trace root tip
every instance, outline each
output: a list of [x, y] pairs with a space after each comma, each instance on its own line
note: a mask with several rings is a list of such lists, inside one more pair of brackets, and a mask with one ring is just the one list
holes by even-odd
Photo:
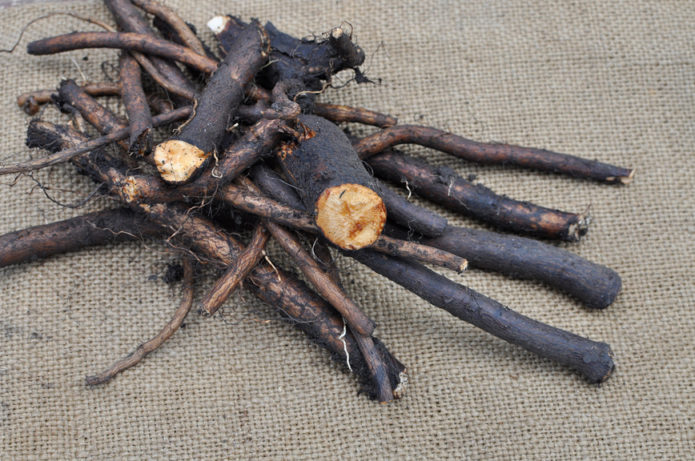
[[628, 175], [619, 178], [620, 183], [624, 185], [628, 185], [633, 181], [636, 170], [632, 169]]
[[104, 380], [97, 376], [86, 376], [85, 379], [85, 383], [86, 385], [91, 387], [103, 384], [109, 380]]

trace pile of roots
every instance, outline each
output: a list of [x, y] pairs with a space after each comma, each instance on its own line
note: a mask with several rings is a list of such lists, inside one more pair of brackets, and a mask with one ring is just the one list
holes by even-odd
[[[614, 271], [532, 237], [576, 242], [588, 231], [588, 215], [560, 211], [498, 195], [490, 189], [394, 149], [401, 144], [418, 144], [473, 162], [510, 165], [614, 184], [628, 184], [634, 175], [632, 170], [544, 150], [499, 144], [482, 144], [428, 126], [398, 125], [396, 118], [367, 109], [316, 102], [338, 71], [352, 72], [357, 83], [369, 82], [359, 69], [366, 55], [353, 41], [351, 31], [340, 27], [313, 39], [297, 39], [271, 25], [222, 15], [208, 22], [218, 41], [213, 52], [173, 10], [152, 0], [105, 0], [117, 26], [92, 20], [104, 32], [76, 32], [31, 42], [27, 52], [42, 55], [84, 48], [116, 48], [120, 50], [119, 83], [62, 81], [56, 90], [42, 90], [20, 95], [17, 102], [28, 114], [36, 114], [43, 104], [55, 104], [71, 118], [65, 125], [34, 118], [29, 125], [27, 144], [50, 153], [28, 162], [0, 167], [0, 174], [21, 174], [67, 162], [99, 184], [99, 192], [119, 200], [123, 206], [0, 236], [0, 267], [96, 245], [148, 236], [160, 239], [181, 252], [185, 295], [172, 320], [153, 338], [103, 372], [87, 378], [88, 385], [103, 384], [157, 348], [177, 330], [192, 307], [196, 263], [217, 267], [221, 276], [197, 307], [213, 315], [236, 288], [242, 286], [277, 310], [360, 378], [367, 394], [383, 403], [403, 396], [406, 367], [373, 335], [375, 324], [345, 293], [333, 257], [336, 252], [354, 259], [445, 311], [502, 339], [574, 369], [593, 384], [607, 380], [615, 366], [609, 346], [531, 319], [430, 269], [425, 264], [461, 271], [468, 266], [520, 278], [539, 280], [582, 301], [587, 307], [602, 309], [614, 302], [622, 281]], [[402, 184], [423, 198], [508, 232], [504, 234], [454, 226], [436, 212], [416, 205], [380, 181]], [[309, 284], [269, 261], [263, 249], [271, 237], [290, 256]], [[359, 139], [338, 127], [345, 122], [377, 126], [379, 131]], [[127, 118], [110, 111], [95, 98], [105, 95], [121, 97]], [[156, 144], [152, 135], [157, 127], [168, 127], [166, 139]], [[86, 123], [103, 134], [99, 138], [86, 136]], [[235, 238], [240, 228], [251, 238], [245, 243]], [[229, 220], [230, 209], [244, 219]]]

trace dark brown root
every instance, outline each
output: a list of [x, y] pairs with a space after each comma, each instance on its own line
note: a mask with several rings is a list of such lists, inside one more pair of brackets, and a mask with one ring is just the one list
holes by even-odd
[[152, 141], [152, 118], [146, 96], [142, 86], [140, 66], [134, 58], [128, 52], [122, 52], [120, 59], [120, 81], [122, 97], [130, 125], [129, 153], [144, 156], [150, 152]]
[[8, 233], [0, 236], [0, 267], [30, 262], [56, 255], [76, 251], [86, 247], [102, 245], [114, 242], [136, 240], [148, 237], [160, 236], [162, 232], [160, 227], [154, 225], [145, 219], [129, 210], [121, 208], [87, 214], [82, 216], [48, 224], [36, 226], [18, 231]]
[[354, 122], [376, 126], [382, 128], [387, 128], [397, 124], [397, 119], [391, 116], [359, 107], [354, 107], [343, 105], [328, 104], [322, 103], [316, 103], [312, 108], [313, 113], [329, 120], [335, 123], [348, 122]]
[[[284, 134], [285, 124], [279, 120], [262, 120], [247, 129], [243, 136], [238, 139], [224, 150], [219, 161], [210, 171], [203, 174], [196, 182], [205, 184], [209, 190], [212, 182], [218, 187], [231, 182], [244, 171], [250, 167], [265, 155], [269, 154]], [[188, 186], [182, 186], [184, 191]]]
[[253, 83], [246, 86], [246, 95], [249, 99], [260, 102], [270, 103], [272, 98], [271, 92]]
[[411, 125], [397, 125], [362, 139], [354, 146], [360, 157], [365, 159], [399, 144], [417, 144], [451, 154], [469, 161], [485, 164], [498, 164], [511, 165], [543, 171], [566, 174], [574, 177], [590, 179], [608, 183], [629, 184], [634, 174], [634, 170], [541, 149], [521, 147], [504, 144], [488, 144], [471, 141], [460, 136], [430, 127]]
[[[106, 135], [117, 130], [126, 128], [128, 124], [125, 120], [119, 117], [98, 102], [71, 79], [61, 81], [58, 93], [59, 95], [57, 102], [63, 110], [76, 109], [84, 119], [97, 129], [101, 133]], [[129, 146], [128, 142], [122, 141], [117, 142], [124, 150], [128, 150]]]
[[148, 94], [148, 102], [151, 108], [155, 110], [156, 113], [161, 114], [169, 112], [175, 109], [172, 102], [168, 97], [158, 94]]
[[411, 231], [425, 236], [434, 237], [442, 234], [445, 230], [448, 224], [447, 219], [428, 209], [415, 205], [397, 193], [392, 191], [378, 181], [377, 180], [378, 192], [386, 207], [388, 220], [397, 224]]
[[[354, 338], [362, 355], [369, 374], [374, 387], [374, 399], [382, 403], [387, 403], [391, 401], [395, 398], [399, 398], [402, 396], [397, 393], [390, 379], [387, 366], [377, 348], [372, 337], [355, 331], [351, 328]], [[402, 382], [402, 377], [399, 375], [398, 383]]]
[[265, 155], [269, 153], [282, 137], [285, 125], [281, 120], [263, 120], [250, 127], [243, 135], [224, 150], [217, 164], [206, 170], [195, 180], [191, 183], [180, 185], [175, 189], [170, 189], [177, 199], [192, 198], [205, 198], [221, 189], [236, 178], [244, 171]]
[[589, 219], [587, 215], [566, 212], [542, 207], [529, 202], [518, 201], [498, 194], [482, 185], [473, 183], [459, 176], [449, 168], [432, 166], [425, 161], [391, 151], [369, 157], [368, 161], [376, 176], [395, 182], [403, 184], [419, 195], [448, 208], [479, 219], [499, 228], [519, 233], [531, 234], [542, 238], [577, 241], [588, 231]]
[[[487, 231], [448, 226], [441, 237], [423, 241], [427, 244], [455, 254], [467, 259], [472, 266], [501, 273], [516, 278], [538, 280], [575, 297], [591, 308], [605, 308], [613, 302], [620, 290], [621, 280], [617, 273], [609, 268], [591, 262], [565, 250], [531, 239]], [[299, 209], [304, 206], [290, 186], [271, 170], [262, 165], [257, 165], [251, 170], [254, 180], [268, 196], [285, 200], [292, 208]], [[397, 231], [394, 236], [403, 239], [409, 239], [412, 232], [390, 227], [387, 232]]]
[[[148, 35], [156, 38], [154, 32], [146, 21], [129, 0], [105, 0], [105, 3], [111, 12], [120, 28], [124, 31]], [[187, 78], [175, 64], [164, 59], [155, 56], [149, 58], [156, 69], [158, 76], [154, 78], [160, 81], [164, 80], [168, 82], [173, 86], [180, 88], [189, 93], [195, 93], [195, 87]], [[137, 60], [142, 64], [143, 58]], [[141, 58], [140, 55], [135, 58]]]
[[[30, 147], [41, 147], [56, 152], [48, 157], [37, 159], [5, 167], [0, 167], [0, 175], [27, 172], [71, 161], [76, 157], [102, 147], [110, 143], [127, 138], [130, 132], [130, 127], [117, 130], [108, 135], [90, 140], [85, 140], [75, 147], [63, 148], [54, 140], [50, 142], [44, 142], [38, 130], [45, 123], [41, 121], [31, 121], [29, 128], [29, 133], [26, 144]], [[161, 126], [184, 118], [190, 115], [192, 107], [183, 107], [164, 114], [157, 115], [153, 119], [153, 126]]]
[[183, 45], [202, 55], [206, 55], [206, 48], [197, 36], [180, 16], [172, 9], [165, 5], [154, 0], [132, 0], [132, 3], [149, 13], [154, 15], [158, 18], [167, 23], [177, 34]]
[[[271, 199], [232, 185], [222, 187], [216, 197], [233, 207], [294, 229], [316, 234], [322, 234], [321, 229], [308, 214], [298, 209], [290, 207]], [[454, 254], [414, 242], [395, 239], [381, 234], [369, 247], [379, 252], [440, 266], [459, 272], [463, 271], [467, 266], [466, 260]], [[128, 180], [128, 193], [133, 201], [138, 201], [145, 197], [156, 198], [156, 201], [165, 202], [175, 200], [176, 196], [142, 178], [131, 176]]]
[[[369, 81], [359, 69], [365, 53], [352, 41], [351, 30], [340, 27], [314, 39], [297, 39], [281, 32], [270, 23], [264, 28], [229, 16], [212, 20], [225, 59], [222, 64], [195, 36], [195, 31], [172, 11], [149, 0], [133, 0], [157, 16], [155, 26], [169, 41], [158, 38], [130, 0], [105, 0], [124, 33], [117, 33], [110, 25], [90, 20], [110, 32], [70, 34], [31, 43], [28, 50], [44, 53], [97, 45], [123, 49], [120, 89], [129, 117], [130, 150], [146, 153], [154, 123], [139, 77], [140, 66], [173, 98], [169, 108], [194, 101], [194, 114], [163, 146], [157, 161], [165, 181], [143, 173], [152, 169], [117, 149], [90, 148], [57, 153], [29, 168], [67, 159], [99, 184], [92, 194], [107, 192], [147, 218], [152, 227], [169, 234], [167, 242], [200, 262], [228, 270], [201, 305], [212, 313], [242, 281], [262, 299], [269, 302], [362, 378], [370, 395], [385, 402], [401, 396], [405, 369], [372, 334], [375, 325], [345, 294], [327, 240], [339, 247], [342, 251], [437, 306], [505, 340], [577, 370], [593, 383], [607, 379], [614, 367], [609, 346], [529, 319], [414, 262], [423, 261], [462, 271], [466, 252], [477, 258], [475, 264], [515, 276], [543, 280], [577, 296], [593, 307], [603, 307], [613, 301], [620, 287], [620, 278], [608, 269], [524, 241], [449, 226], [443, 217], [413, 205], [371, 177], [344, 132], [316, 112], [338, 121], [370, 123], [387, 129], [356, 143], [365, 156], [398, 143], [417, 143], [480, 162], [505, 163], [612, 182], [629, 182], [634, 171], [538, 149], [476, 143], [433, 128], [395, 125], [394, 118], [361, 108], [315, 104], [315, 98], [330, 86], [332, 77], [341, 69], [353, 69], [356, 82]], [[370, 158], [378, 174], [396, 181], [405, 180], [408, 188], [502, 227], [551, 238], [576, 239], [586, 231], [586, 216], [551, 210], [497, 196], [487, 189], [473, 185], [445, 169], [422, 168], [397, 154], [388, 153]], [[87, 235], [76, 243], [65, 242], [66, 235], [81, 235], [59, 223], [43, 230], [29, 229], [12, 241], [0, 235], [10, 264], [23, 259], [30, 247], [40, 255], [75, 249], [87, 243], [105, 241], [103, 231], [88, 232], [88, 222], [70, 221]], [[96, 144], [121, 139], [125, 122], [101, 107], [85, 90], [68, 81], [56, 99], [75, 109], [107, 136]], [[43, 146], [54, 152], [96, 142], [70, 127], [36, 121], [31, 123], [27, 144]], [[276, 180], [272, 197], [290, 206], [266, 198], [250, 180], [239, 176], [283, 140], [272, 165], [280, 166], [294, 189]], [[190, 301], [160, 334], [100, 376], [88, 378], [89, 384], [104, 382], [126, 367], [135, 364], [170, 336], [190, 308]], [[261, 261], [268, 236], [261, 226], [266, 226], [321, 295], [271, 263]], [[257, 226], [246, 249], [225, 228]], [[301, 237], [282, 225], [319, 236], [307, 251]], [[201, 95], [185, 75], [201, 82], [208, 77], [202, 73], [213, 74]], [[35, 111], [40, 102], [27, 96], [21, 105]], [[265, 179], [273, 174], [258, 165], [251, 173]], [[57, 240], [47, 244], [37, 232], [46, 232]], [[399, 163], [416, 169], [405, 173], [393, 167]], [[82, 131], [82, 117], [75, 117], [71, 123]]]
[[[29, 115], [35, 115], [39, 110], [41, 105], [54, 101], [58, 96], [57, 90], [47, 90], [39, 90], [23, 93], [17, 97], [17, 105], [25, 111]], [[101, 96], [116, 96], [120, 95], [120, 84], [109, 82], [92, 82], [81, 85], [81, 88], [89, 95], [94, 97]]]
[[159, 71], [150, 58], [139, 52], [131, 51], [130, 53], [145, 71], [150, 75], [153, 80], [167, 92], [174, 96], [174, 98], [178, 97], [186, 100], [186, 102], [195, 101], [196, 93], [195, 89], [189, 89], [188, 87], [180, 86], [170, 81], [163, 73]]
[[[369, 250], [343, 252], [431, 303], [507, 341], [525, 348], [537, 354], [576, 369], [592, 382], [600, 382], [608, 378], [614, 367], [610, 347], [536, 321], [515, 312], [497, 302], [434, 272], [419, 264], [392, 257]], [[273, 191], [274, 199], [283, 200], [287, 197], [289, 203], [296, 203], [297, 197], [291, 198], [295, 193], [289, 185], [275, 181], [265, 191]], [[255, 175], [261, 187], [265, 187], [264, 179], [268, 179], [267, 175]]]
[[219, 65], [216, 61], [205, 56], [201, 56], [189, 49], [173, 43], [144, 34], [113, 32], [75, 32], [39, 40], [29, 43], [27, 50], [28, 54], [37, 55], [52, 54], [79, 49], [92, 48], [115, 48], [155, 55], [181, 62], [196, 68], [201, 71], [209, 74], [214, 72]]
[[193, 277], [193, 263], [188, 259], [183, 259], [184, 277], [184, 293], [183, 298], [173, 317], [162, 329], [158, 334], [146, 342], [141, 344], [132, 353], [116, 362], [99, 374], [92, 376], [87, 376], [85, 381], [87, 385], [92, 386], [106, 383], [123, 371], [137, 364], [141, 361], [149, 354], [157, 349], [173, 335], [181, 326], [192, 306], [194, 290]]
[[[265, 225], [273, 237], [296, 263], [300, 271], [304, 274], [314, 287], [316, 291], [334, 307], [343, 317], [348, 325], [358, 333], [362, 335], [371, 335], [375, 327], [374, 323], [344, 292], [318, 264], [304, 248], [296, 237], [276, 223], [266, 220]], [[241, 182], [254, 193], [260, 193], [259, 189], [249, 180], [247, 179]]]
[[[364, 60], [364, 54], [361, 49], [351, 41], [350, 34], [340, 29], [334, 31], [337, 39], [298, 39], [279, 31], [272, 23], [267, 22], [264, 27], [270, 37], [271, 47], [269, 63], [258, 75], [257, 80], [266, 88], [273, 88], [277, 82], [301, 82], [301, 89], [297, 88], [290, 98], [307, 110], [311, 107], [316, 97], [325, 87], [335, 73], [345, 69], [352, 69], [360, 76], [358, 67]], [[247, 24], [234, 16], [217, 16], [208, 22], [208, 26], [215, 34], [220, 44], [221, 51], [226, 54], [231, 48], [234, 39]]]
[[[291, 120], [297, 118], [301, 112], [301, 107], [296, 103], [290, 100], [287, 95], [287, 92], [296, 85], [296, 82], [278, 82], [266, 100], [266, 95], [261, 96], [254, 105], [240, 105], [237, 115], [239, 119], [249, 122], [255, 122], [262, 119], [274, 119]], [[257, 97], [259, 93], [258, 87], [257, 86], [253, 92]], [[247, 97], [256, 99], [252, 96], [247, 92]]]
[[298, 192], [294, 186], [284, 180], [275, 172], [263, 164], [257, 164], [250, 170], [251, 177], [256, 185], [265, 193], [270, 197], [276, 200], [282, 199], [282, 203], [292, 208], [299, 210], [304, 210], [304, 205], [302, 201], [299, 197]]
[[376, 272], [390, 279], [434, 305], [443, 309], [455, 316], [480, 328], [506, 341], [524, 348], [538, 355], [574, 369], [592, 383], [604, 382], [611, 374], [615, 366], [612, 358], [613, 354], [608, 344], [594, 341], [531, 319], [508, 308], [494, 300], [456, 283], [416, 263], [408, 262], [371, 251], [361, 251], [349, 254]]
[[[251, 282], [246, 286], [261, 299], [280, 311], [313, 340], [330, 351], [344, 363], [349, 363], [349, 367], [365, 382], [366, 390], [373, 398], [376, 394], [368, 367], [351, 333], [345, 331], [345, 325], [340, 317], [332, 312], [332, 308], [302, 282], [281, 269], [261, 263], [254, 268], [247, 279]], [[188, 245], [202, 256], [226, 266], [232, 264], [244, 248], [229, 235], [219, 229], [211, 222], [191, 214], [181, 208], [169, 205], [157, 204], [143, 207], [149, 218], [175, 232], [180, 243]], [[377, 338], [373, 339], [387, 368], [387, 372], [395, 393], [400, 390], [405, 381], [405, 367], [387, 351]]]
[[358, 333], [364, 335], [371, 335], [375, 327], [374, 322], [362, 312], [360, 308], [343, 292], [319, 266], [293, 235], [278, 225], [270, 221], [266, 221], [266, 226], [270, 231], [273, 237], [297, 264], [297, 266], [312, 284], [317, 292], [333, 306], [343, 317], [348, 325]]
[[[350, 328], [354, 338], [361, 352], [370, 375], [373, 386], [374, 398], [382, 403], [387, 403], [391, 401], [395, 398], [400, 398], [402, 393], [392, 385], [389, 375], [389, 368], [372, 337], [358, 333], [354, 329]], [[312, 245], [311, 251], [314, 258], [320, 267], [337, 287], [342, 288], [342, 284], [338, 268], [331, 254], [329, 247], [319, 240], [317, 238]]]
[[458, 256], [447, 250], [446, 251], [426, 245], [418, 244], [411, 241], [396, 239], [383, 234], [371, 247], [373, 250], [395, 256], [443, 267], [458, 272], [462, 272], [467, 268], [468, 262], [463, 258]]
[[327, 273], [327, 274], [335, 284], [342, 286], [339, 270], [331, 253], [329, 246], [318, 238], [316, 238], [312, 244], [311, 248], [311, 252], [314, 259], [319, 265], [322, 270]]
[[214, 314], [234, 291], [243, 281], [250, 272], [260, 261], [264, 255], [264, 248], [269, 236], [268, 232], [262, 224], [258, 224], [255, 228], [253, 235], [249, 244], [239, 255], [235, 262], [226, 270], [224, 274], [215, 284], [200, 302], [200, 309], [210, 315]]
[[[282, 270], [262, 264], [255, 267], [249, 276], [250, 286], [255, 294], [286, 315], [316, 342], [329, 350], [342, 361], [346, 361], [365, 384], [365, 391], [373, 397], [377, 395], [369, 370], [352, 335], [344, 331], [345, 327], [341, 319], [330, 312], [331, 308], [301, 282]], [[190, 211], [174, 205], [159, 204], [131, 203], [130, 205], [145, 213], [150, 220], [173, 233], [172, 240], [177, 240], [177, 247], [188, 246], [203, 258], [215, 262], [223, 267], [231, 265], [244, 247], [209, 221], [194, 215]], [[91, 176], [104, 182], [117, 191], [127, 180], [110, 157], [96, 150], [92, 154], [74, 158], [75, 162]], [[45, 122], [35, 124], [36, 134], [34, 138], [37, 143], [41, 140], [48, 146], [68, 146], [86, 137], [79, 133]], [[394, 389], [394, 395], [399, 396], [406, 379], [404, 366], [388, 352], [381, 342], [373, 338], [374, 343], [387, 369], [387, 373]]]
[[426, 240], [426, 244], [452, 252], [468, 259], [470, 266], [501, 273], [516, 278], [538, 280], [573, 296], [589, 307], [601, 309], [613, 303], [621, 288], [621, 278], [616, 272], [609, 268], [591, 262], [563, 249], [530, 239], [481, 230], [450, 226], [444, 234], [438, 238]]

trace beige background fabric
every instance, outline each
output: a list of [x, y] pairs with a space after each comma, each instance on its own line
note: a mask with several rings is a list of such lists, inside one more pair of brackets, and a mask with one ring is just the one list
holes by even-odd
[[[266, 306], [242, 291], [226, 304], [222, 315], [207, 319], [193, 312], [179, 332], [160, 350], [107, 385], [89, 390], [82, 381], [158, 331], [179, 302], [180, 286], [162, 282], [165, 267], [177, 257], [156, 241], [107, 246], [0, 270], [0, 458], [206, 458], [375, 458], [578, 459], [691, 458], [695, 456], [695, 318], [692, 240], [695, 236], [695, 126], [695, 5], [684, 1], [558, 2], [454, 1], [379, 2], [372, 5], [354, 1], [290, 2], [270, 1], [232, 2], [210, 1], [170, 3], [201, 29], [213, 14], [230, 13], [267, 20], [294, 35], [320, 34], [345, 21], [353, 26], [355, 39], [367, 50], [366, 73], [380, 83], [327, 91], [322, 100], [361, 105], [397, 115], [401, 121], [438, 126], [475, 139], [542, 147], [637, 168], [636, 180], [630, 187], [618, 187], [510, 168], [474, 166], [420, 147], [410, 152], [470, 175], [502, 194], [565, 210], [582, 211], [589, 205], [595, 222], [583, 242], [565, 247], [620, 272], [625, 286], [616, 303], [604, 311], [590, 311], [566, 296], [539, 284], [474, 270], [451, 277], [533, 318], [612, 344], [618, 367], [612, 379], [594, 387], [572, 372], [508, 344], [454, 318], [348, 260], [340, 260], [350, 293], [379, 324], [378, 334], [411, 371], [408, 394], [402, 401], [384, 406], [365, 399], [353, 377]], [[61, 15], [30, 26], [15, 53], [2, 55], [0, 161], [7, 163], [38, 155], [22, 146], [28, 118], [13, 103], [20, 91], [54, 87], [61, 77], [102, 81], [101, 61], [116, 62], [117, 52], [88, 50], [47, 57], [28, 57], [24, 51], [28, 40], [95, 27]], [[29, 178], [0, 179], [0, 232], [7, 232], [114, 205], [102, 197], [75, 211], [50, 202]], [[108, 12], [98, 2], [31, 5], [0, 10], [0, 47], [10, 47], [28, 21], [50, 11], [63, 11], [108, 20]], [[88, 195], [94, 186], [65, 165], [36, 175], [56, 199], [70, 203]], [[213, 282], [212, 273], [198, 279], [198, 296]], [[476, 226], [471, 220], [447, 214], [453, 222]], [[44, 116], [60, 118], [52, 108]]]

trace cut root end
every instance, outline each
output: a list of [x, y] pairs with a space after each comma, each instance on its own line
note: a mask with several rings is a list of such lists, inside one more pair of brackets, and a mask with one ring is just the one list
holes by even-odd
[[215, 16], [207, 22], [207, 26], [214, 34], [218, 34], [222, 33], [225, 29], [230, 19], [228, 16]]
[[380, 196], [372, 190], [359, 184], [343, 184], [325, 190], [319, 197], [316, 203], [316, 223], [326, 238], [339, 247], [348, 250], [356, 250], [373, 244], [381, 234], [386, 220], [386, 208]]
[[185, 183], [193, 179], [202, 168], [211, 155], [193, 145], [181, 140], [169, 140], [157, 145], [154, 152], [154, 161], [162, 179], [166, 182], [172, 184], [180, 184]]

